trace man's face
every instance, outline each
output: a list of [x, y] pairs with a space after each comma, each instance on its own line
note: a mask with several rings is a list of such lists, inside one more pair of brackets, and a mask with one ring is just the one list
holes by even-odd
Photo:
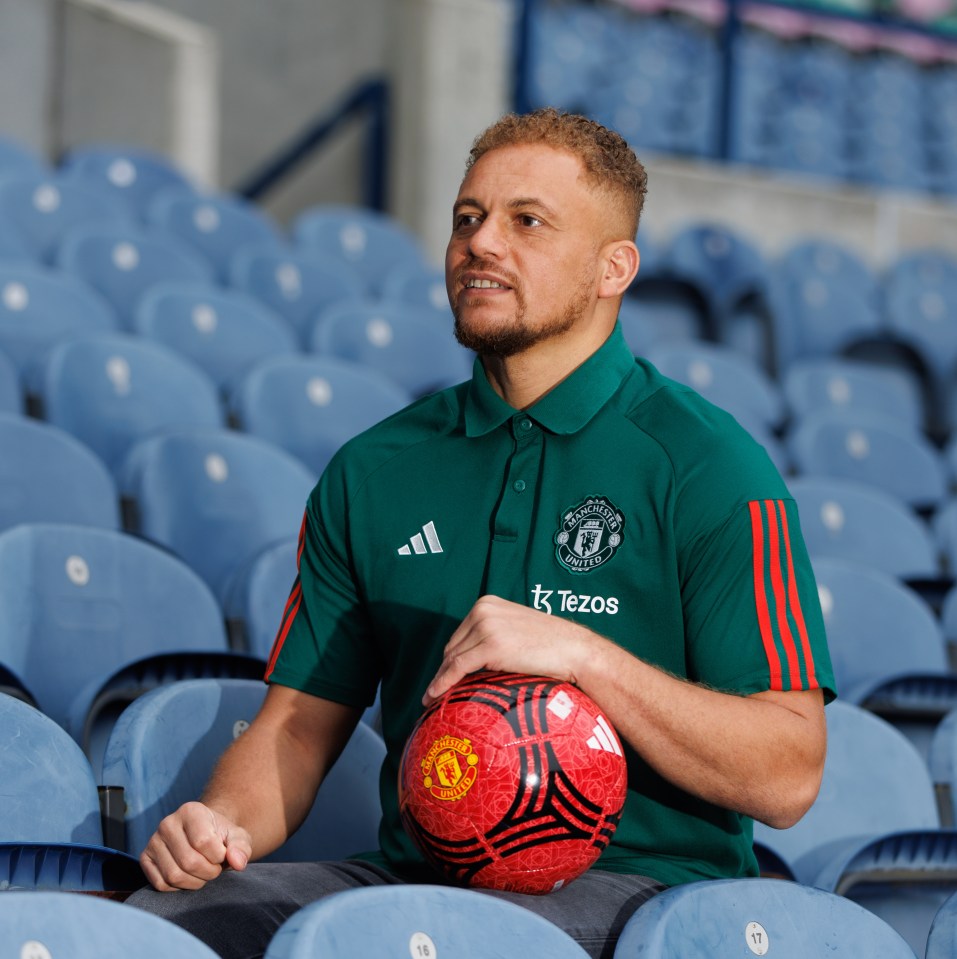
[[581, 161], [571, 153], [538, 143], [497, 148], [484, 155], [469, 171], [460, 188], [453, 212], [453, 228], [446, 255], [446, 282], [460, 343], [482, 354], [514, 355], [537, 343], [572, 330], [578, 321], [595, 309], [600, 268], [598, 253], [603, 240], [602, 199], [584, 178]]

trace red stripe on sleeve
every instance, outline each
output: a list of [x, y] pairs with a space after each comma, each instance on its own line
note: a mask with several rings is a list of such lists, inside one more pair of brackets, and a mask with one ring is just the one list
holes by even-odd
[[800, 667], [797, 650], [788, 620], [787, 598], [785, 593], [784, 580], [781, 562], [781, 547], [778, 528], [776, 506], [781, 502], [768, 500], [765, 505], [768, 514], [769, 528], [769, 561], [772, 584], [776, 603], [779, 634], [787, 658], [791, 688], [801, 688]]
[[778, 501], [778, 507], [788, 566], [789, 594], [789, 605], [799, 632], [807, 676], [808, 687], [813, 689], [818, 687], [810, 645], [794, 572], [793, 561], [790, 546], [789, 531], [786, 513], [783, 501]]
[[[268, 680], [275, 666], [276, 661], [301, 604], [302, 595], [301, 580], [297, 577], [283, 612], [278, 632], [271, 650], [264, 678]], [[304, 548], [306, 524], [306, 515], [304, 511], [299, 533], [296, 563], [298, 572], [301, 564], [301, 559]]]
[[755, 604], [762, 639], [769, 665], [771, 689], [781, 689], [783, 685], [780, 660], [775, 645], [765, 589], [764, 566], [764, 538], [761, 505], [758, 501], [750, 501], [749, 506], [752, 523]]

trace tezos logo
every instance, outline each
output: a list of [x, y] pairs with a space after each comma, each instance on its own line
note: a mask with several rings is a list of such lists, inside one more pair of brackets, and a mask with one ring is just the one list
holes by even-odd
[[561, 565], [573, 572], [586, 573], [598, 568], [612, 558], [623, 540], [624, 517], [615, 505], [603, 496], [589, 497], [576, 506], [565, 511], [560, 528], [555, 535], [556, 556]]

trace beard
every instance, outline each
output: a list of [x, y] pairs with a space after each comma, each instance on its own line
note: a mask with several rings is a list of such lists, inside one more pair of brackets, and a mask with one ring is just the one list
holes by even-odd
[[[567, 333], [585, 313], [592, 296], [592, 283], [583, 277], [572, 296], [560, 311], [532, 322], [528, 320], [526, 299], [516, 277], [506, 276], [515, 300], [515, 312], [511, 320], [486, 326], [479, 320], [467, 320], [460, 301], [468, 296], [468, 290], [463, 290], [453, 308], [455, 337], [461, 345], [479, 355], [494, 355], [500, 357], [509, 357], [519, 354], [544, 341]], [[469, 265], [468, 269], [481, 271], [484, 267], [481, 263]]]

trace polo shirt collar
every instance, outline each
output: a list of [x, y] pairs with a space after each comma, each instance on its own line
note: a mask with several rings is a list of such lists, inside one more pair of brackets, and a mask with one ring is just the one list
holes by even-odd
[[[620, 324], [616, 323], [614, 330], [602, 346], [565, 379], [525, 412], [540, 425], [553, 433], [570, 434], [582, 429], [618, 389], [626, 376], [634, 369], [635, 359], [622, 334]], [[483, 435], [502, 425], [518, 412], [498, 395], [489, 383], [480, 359], [476, 358], [471, 382], [465, 404], [465, 434], [471, 437]]]

